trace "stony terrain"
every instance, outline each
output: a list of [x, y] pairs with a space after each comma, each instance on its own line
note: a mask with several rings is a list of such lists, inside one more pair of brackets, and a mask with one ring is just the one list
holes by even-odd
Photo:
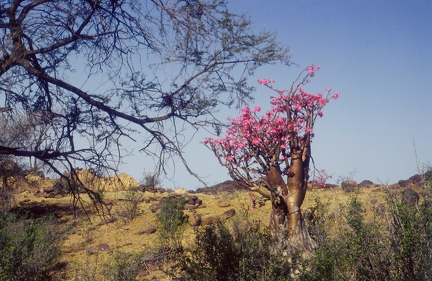
[[[230, 220], [247, 217], [252, 220], [260, 220], [265, 227], [269, 223], [270, 204], [255, 193], [252, 197], [258, 199], [254, 209], [250, 192], [243, 189], [230, 180], [211, 187], [198, 189], [197, 191], [187, 191], [183, 189], [173, 191], [141, 185], [124, 174], [124, 179], [129, 179], [129, 185], [114, 188], [119, 182], [115, 179], [106, 179], [102, 181], [104, 185], [103, 196], [107, 212], [98, 213], [89, 201], [85, 194], [81, 194], [84, 208], [72, 209], [70, 196], [66, 196], [52, 184], [50, 180], [34, 180], [38, 183], [21, 190], [14, 198], [16, 208], [24, 209], [38, 216], [51, 212], [60, 220], [62, 225], [69, 229], [67, 238], [64, 242], [61, 262], [63, 266], [58, 273], [62, 280], [85, 280], [84, 276], [90, 272], [95, 271], [117, 251], [133, 253], [154, 248], [158, 246], [158, 224], [156, 216], [167, 197], [183, 198], [185, 220], [183, 238], [183, 245], [188, 246], [194, 240], [194, 228], [214, 223], [218, 220]], [[352, 181], [344, 181], [339, 186], [331, 185], [321, 188], [311, 185], [302, 209], [306, 214], [314, 205], [317, 198], [336, 211], [339, 205], [344, 203], [354, 194], [365, 203], [366, 212], [371, 214], [382, 212], [382, 204], [387, 192], [403, 190], [407, 201], [414, 205], [419, 197], [416, 191], [421, 189], [423, 182], [418, 175], [388, 186], [378, 185], [366, 180], [359, 183]], [[141, 270], [137, 280], [169, 280], [157, 266], [149, 262], [148, 266]]]

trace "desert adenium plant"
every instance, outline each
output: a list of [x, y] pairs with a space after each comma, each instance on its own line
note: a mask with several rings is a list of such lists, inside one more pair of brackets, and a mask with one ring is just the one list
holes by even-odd
[[[261, 114], [261, 109], [258, 105], [253, 108], [243, 108], [240, 116], [228, 119], [232, 125], [227, 129], [225, 138], [217, 139], [207, 138], [202, 142], [213, 151], [221, 164], [227, 168], [231, 177], [272, 200], [271, 224], [271, 229], [274, 231], [280, 228], [286, 229], [291, 244], [308, 249], [313, 248], [313, 241], [308, 242], [310, 239], [304, 224], [300, 209], [302, 203], [305, 196], [309, 176], [311, 153], [311, 143], [314, 136], [313, 131], [316, 119], [323, 116], [322, 110], [331, 99], [338, 99], [339, 93], [330, 94], [331, 88], [326, 88], [325, 93], [311, 94], [302, 88], [319, 68], [312, 65], [302, 71], [288, 90], [280, 90], [273, 86], [274, 80], [261, 79], [257, 82], [271, 89], [278, 94], [271, 97], [272, 108], [265, 114]], [[320, 184], [327, 177], [325, 171], [321, 170], [318, 177]]]

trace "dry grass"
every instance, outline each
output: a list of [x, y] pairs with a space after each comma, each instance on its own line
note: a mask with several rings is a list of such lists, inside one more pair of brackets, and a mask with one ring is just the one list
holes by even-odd
[[[151, 212], [149, 206], [157, 201], [145, 202], [150, 199], [156, 200], [169, 195], [168, 193], [160, 194], [142, 193], [142, 202], [138, 203], [138, 215], [132, 220], [122, 219], [115, 210], [121, 210], [123, 204], [128, 204], [124, 200], [127, 196], [126, 191], [104, 192], [104, 198], [113, 202], [112, 213], [116, 221], [108, 224], [89, 204], [86, 209], [89, 216], [90, 222], [81, 209], [77, 220], [73, 220], [70, 198], [51, 199], [37, 198], [29, 191], [24, 191], [16, 197], [16, 202], [22, 202], [23, 207], [38, 206], [55, 211], [65, 226], [71, 227], [71, 231], [64, 243], [63, 248], [62, 262], [68, 264], [61, 280], [72, 280], [81, 273], [85, 271], [89, 272], [96, 271], [98, 266], [102, 264], [112, 257], [114, 251], [119, 250], [125, 252], [134, 253], [153, 248], [158, 245], [157, 233], [149, 234], [142, 234], [143, 231], [151, 227], [157, 227], [156, 214]], [[231, 208], [235, 209], [237, 216], [246, 215], [252, 220], [260, 220], [264, 226], [268, 225], [271, 205], [268, 201], [264, 207], [251, 210], [251, 204], [249, 192], [242, 192], [224, 193], [215, 195], [203, 194], [195, 194], [203, 201], [203, 205], [196, 209], [196, 213], [203, 217], [217, 216]], [[321, 189], [309, 190], [302, 208], [304, 210], [315, 206], [315, 199], [318, 199], [325, 204], [333, 215], [337, 216], [341, 205], [347, 204], [354, 194], [345, 192], [338, 188], [325, 190]], [[375, 207], [384, 201], [385, 193], [381, 187], [361, 188], [356, 195], [358, 199], [364, 203], [366, 214], [372, 215]], [[194, 228], [186, 225], [184, 230], [183, 245], [187, 248], [194, 239]], [[156, 277], [160, 280], [169, 280], [169, 278], [156, 268], [147, 268], [151, 274], [142, 278]], [[217, 206], [217, 202], [222, 199], [230, 201], [231, 206], [223, 208]], [[109, 246], [108, 250], [99, 249], [103, 243]], [[84, 202], [89, 200], [83, 195]], [[184, 212], [190, 215], [190, 210]]]

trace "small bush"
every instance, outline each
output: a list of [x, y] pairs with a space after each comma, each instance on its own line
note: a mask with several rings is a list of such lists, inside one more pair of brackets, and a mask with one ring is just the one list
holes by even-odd
[[246, 220], [242, 222], [236, 220], [230, 228], [221, 221], [214, 225], [202, 227], [197, 230], [194, 247], [182, 260], [183, 268], [187, 273], [191, 275], [193, 280], [286, 280], [290, 280], [290, 274], [296, 266], [293, 262], [293, 255], [288, 256], [281, 250], [274, 250], [275, 240], [271, 237], [267, 229], [261, 229], [261, 223], [258, 221], [250, 222]]
[[185, 223], [186, 219], [185, 215], [183, 213], [184, 205], [186, 202], [186, 198], [171, 196], [167, 197], [161, 208], [159, 213], [157, 215], [157, 219], [160, 226], [158, 230], [159, 239], [162, 249], [168, 249], [176, 251], [182, 251], [182, 243], [181, 243], [183, 231], [182, 225]]
[[430, 168], [425, 172], [424, 177], [426, 181], [432, 182], [432, 168]]
[[315, 223], [311, 229], [313, 233], [320, 233], [314, 236], [318, 245], [315, 252], [315, 256], [310, 262], [311, 270], [305, 273], [305, 280], [418, 280], [432, 280], [432, 202], [427, 195], [431, 192], [424, 189], [422, 199], [418, 205], [410, 206], [402, 201], [400, 195], [389, 194], [386, 206], [387, 213], [382, 214], [382, 217], [374, 217], [365, 219], [365, 213], [361, 203], [355, 195], [346, 206], [341, 206], [339, 214], [332, 223], [327, 222], [329, 217], [321, 212], [325, 216], [318, 216], [314, 219], [322, 222]]
[[[411, 206], [403, 202], [401, 199], [394, 196], [389, 196], [388, 202], [389, 210], [391, 218], [389, 228], [392, 249], [394, 250], [393, 255], [393, 260], [395, 271], [395, 277], [401, 280], [432, 280], [432, 203], [431, 199], [425, 196], [419, 205]], [[424, 190], [424, 194], [430, 193], [430, 186]]]
[[128, 190], [127, 192], [126, 190], [125, 198], [124, 202], [120, 205], [121, 210], [120, 212], [122, 217], [124, 217], [128, 219], [128, 220], [132, 220], [138, 216], [141, 212], [139, 206], [140, 203], [142, 203], [143, 195], [141, 192], [132, 190]]
[[60, 230], [55, 224], [52, 217], [45, 217], [40, 219], [34, 220], [24, 217], [18, 217], [14, 214], [6, 212], [0, 212], [0, 280], [49, 280], [49, 272], [54, 269], [58, 262], [60, 255], [60, 245], [64, 237], [64, 231]]
[[119, 251], [114, 251], [113, 255], [109, 262], [105, 263], [103, 266], [102, 274], [106, 280], [111, 281], [132, 281], [136, 280], [137, 275], [144, 265], [142, 261], [143, 259], [141, 253], [135, 254], [131, 254]]
[[86, 251], [86, 259], [85, 257], [84, 263], [76, 262], [74, 266], [75, 270], [75, 274], [74, 281], [86, 281], [103, 280], [101, 275], [100, 272], [99, 258], [99, 254], [97, 251], [93, 253], [92, 251]]
[[64, 175], [54, 181], [53, 186], [54, 190], [55, 190], [61, 194], [70, 194], [72, 190], [73, 191], [77, 191], [81, 190], [80, 188], [81, 184], [78, 182], [72, 177], [71, 177], [69, 173], [65, 173]]
[[140, 182], [140, 184], [145, 184], [143, 185], [152, 187], [156, 188], [159, 188], [161, 185], [162, 181], [158, 173], [148, 173], [144, 171], [143, 173], [143, 177]]
[[17, 202], [15, 200], [16, 190], [9, 188], [0, 187], [0, 212], [3, 210], [7, 210], [13, 207], [15, 207]]
[[13, 160], [13, 158], [6, 157], [4, 156], [0, 156], [0, 187], [6, 188], [10, 188], [13, 187], [17, 180], [20, 179], [24, 178], [25, 174], [22, 165], [20, 165]]

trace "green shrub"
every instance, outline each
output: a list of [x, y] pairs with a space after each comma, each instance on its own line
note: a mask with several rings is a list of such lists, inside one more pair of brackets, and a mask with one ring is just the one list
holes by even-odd
[[389, 261], [389, 245], [380, 230], [383, 229], [383, 225], [373, 217], [367, 222], [364, 217], [364, 210], [361, 202], [355, 197], [353, 197], [343, 215], [346, 221], [346, 227], [342, 231], [342, 236], [339, 241], [343, 241], [344, 247], [339, 256], [340, 257], [339, 264], [345, 264], [356, 280], [390, 280], [390, 273], [388, 269]]
[[142, 203], [143, 195], [141, 192], [133, 190], [127, 190], [125, 194], [125, 199], [120, 206], [120, 212], [119, 212], [121, 216], [131, 221], [138, 216], [141, 212], [139, 206], [140, 203]]
[[57, 265], [60, 254], [60, 245], [65, 233], [57, 227], [54, 222], [52, 217], [45, 217], [37, 220], [33, 220], [23, 216], [19, 217], [12, 213], [6, 212], [0, 212], [0, 280], [49, 280], [49, 273]]
[[183, 213], [184, 205], [186, 202], [185, 198], [181, 197], [169, 196], [163, 203], [159, 213], [157, 215], [157, 219], [159, 223], [158, 234], [161, 248], [167, 250], [182, 251], [182, 243], [181, 243], [183, 231], [183, 227], [182, 227], [186, 220], [186, 218]]
[[[432, 200], [424, 195], [419, 205], [415, 206], [410, 206], [394, 196], [389, 196], [388, 203], [389, 212], [391, 217], [391, 222], [389, 226], [389, 231], [391, 239], [391, 244], [393, 251], [393, 262], [395, 279], [400, 280], [432, 280]], [[430, 186], [424, 190], [425, 195], [430, 193]]]
[[140, 180], [140, 184], [144, 184], [146, 186], [157, 188], [161, 186], [162, 181], [158, 173], [149, 173], [144, 170], [143, 174], [143, 178]]
[[310, 228], [313, 232], [321, 235], [313, 235], [318, 245], [315, 251], [315, 256], [310, 262], [310, 266], [313, 270], [305, 272], [304, 279], [309, 281], [316, 280], [423, 280], [432, 280], [432, 202], [428, 196], [431, 190], [424, 190], [422, 199], [418, 205], [410, 206], [402, 202], [401, 196], [389, 193], [386, 205], [387, 212], [378, 217], [374, 216], [365, 220], [365, 211], [357, 197], [353, 196], [349, 203], [338, 210], [339, 214], [332, 223], [328, 222], [329, 217], [323, 212], [316, 213], [325, 215], [315, 217], [316, 222]]
[[86, 248], [86, 257], [83, 263], [81, 262], [75, 262], [74, 264], [75, 272], [74, 281], [86, 281], [103, 280], [100, 271], [101, 271], [99, 261], [99, 254], [97, 251], [93, 252], [93, 250], [89, 251]]
[[119, 251], [114, 251], [111, 259], [106, 263], [103, 266], [102, 274], [105, 279], [103, 280], [114, 281], [135, 281], [140, 270], [142, 270], [144, 265], [142, 261], [142, 253], [134, 254], [127, 253]]
[[432, 168], [430, 168], [425, 172], [424, 176], [425, 180], [432, 182]]
[[274, 249], [275, 241], [269, 233], [267, 228], [262, 229], [259, 221], [250, 222], [246, 219], [241, 222], [236, 220], [230, 228], [223, 221], [216, 224], [199, 228], [196, 233], [195, 244], [193, 248], [182, 260], [184, 270], [191, 275], [193, 280], [286, 280], [290, 280], [290, 275], [292, 269], [296, 267], [295, 262], [294, 255], [286, 255], [283, 249], [279, 250]]

